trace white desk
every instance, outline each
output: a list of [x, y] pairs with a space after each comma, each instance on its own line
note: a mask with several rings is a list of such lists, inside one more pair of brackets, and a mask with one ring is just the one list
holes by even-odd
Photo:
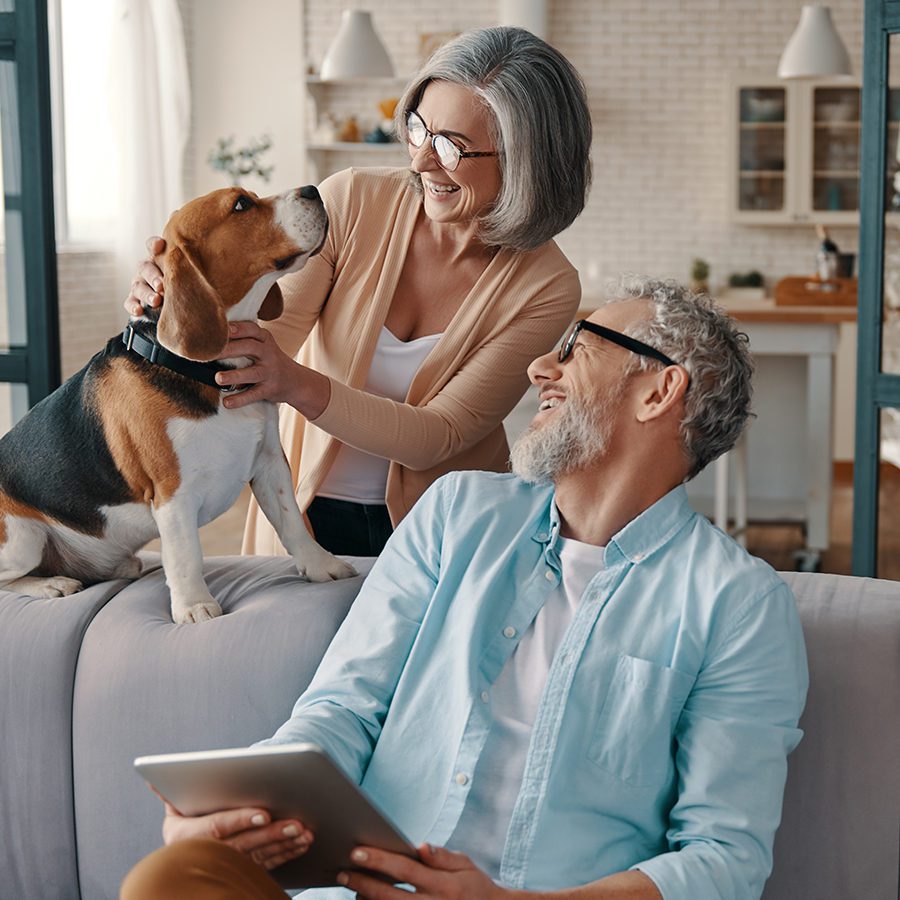
[[[855, 321], [855, 309], [846, 307], [772, 307], [768, 309], [730, 309], [750, 338], [750, 348], [761, 370], [767, 357], [801, 358], [805, 363], [804, 408], [796, 410], [796, 419], [791, 423], [790, 411], [774, 425], [782, 429], [785, 422], [804, 431], [800, 446], [805, 458], [801, 484], [797, 486], [802, 502], [802, 517], [806, 526], [806, 548], [797, 561], [801, 569], [816, 569], [821, 554], [829, 545], [832, 481], [833, 475], [832, 434], [834, 362], [840, 322]], [[735, 534], [740, 537], [746, 525], [748, 501], [747, 454], [752, 451], [754, 430], [773, 428], [772, 417], [751, 422], [747, 435], [750, 451], [744, 443], [716, 463], [716, 524], [723, 528], [728, 520], [728, 470], [732, 465], [737, 469], [735, 481]], [[777, 443], [778, 433], [766, 437]]]

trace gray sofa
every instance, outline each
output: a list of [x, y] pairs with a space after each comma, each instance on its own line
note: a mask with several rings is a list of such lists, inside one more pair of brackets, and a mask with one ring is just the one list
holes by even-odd
[[[60, 600], [33, 600], [0, 591], [0, 894], [1, 900], [101, 900], [116, 897], [120, 880], [133, 863], [160, 843], [161, 806], [130, 767], [134, 756], [149, 753], [247, 744], [269, 734], [288, 714], [361, 585], [361, 578], [324, 585], [307, 584], [293, 574], [288, 559], [214, 557], [206, 561], [207, 581], [228, 615], [200, 626], [173, 626], [158, 558], [149, 558], [145, 573], [136, 583], [110, 582]], [[785, 575], [797, 595], [808, 646], [812, 683], [804, 719], [805, 739], [791, 758], [783, 821], [776, 842], [774, 871], [765, 890], [765, 900], [897, 900], [900, 808], [900, 583], [790, 572]], [[372, 561], [353, 560], [363, 574]]]

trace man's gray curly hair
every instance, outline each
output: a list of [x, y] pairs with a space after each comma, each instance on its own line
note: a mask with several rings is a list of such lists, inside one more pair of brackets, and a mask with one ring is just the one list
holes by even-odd
[[[684, 449], [691, 468], [686, 480], [693, 478], [709, 464], [735, 445], [750, 416], [753, 366], [747, 335], [739, 331], [734, 320], [706, 294], [696, 294], [677, 282], [630, 275], [611, 285], [608, 303], [633, 299], [646, 299], [650, 306], [651, 316], [628, 328], [628, 334], [658, 349], [684, 367], [691, 380], [684, 399], [685, 414], [681, 427]], [[650, 358], [633, 355], [632, 371], [645, 370], [662, 364]]]

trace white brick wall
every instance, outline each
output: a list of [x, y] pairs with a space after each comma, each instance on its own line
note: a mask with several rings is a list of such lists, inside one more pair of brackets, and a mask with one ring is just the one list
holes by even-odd
[[[728, 100], [724, 86], [732, 70], [774, 73], [781, 50], [799, 17], [799, 0], [548, 0], [549, 40], [571, 59], [586, 81], [594, 124], [594, 186], [585, 212], [559, 241], [580, 272], [588, 292], [623, 270], [688, 279], [692, 259], [698, 255], [710, 261], [714, 287], [735, 270], [760, 269], [770, 283], [787, 274], [812, 271], [816, 240], [811, 226], [751, 227], [730, 224], [727, 211]], [[60, 282], [64, 375], [74, 372], [121, 323], [111, 257], [97, 252], [60, 255]], [[410, 74], [419, 62], [419, 35], [425, 32], [458, 31], [496, 23], [496, 2], [425, 0], [399, 3], [388, 0], [366, 0], [377, 27], [392, 56], [398, 75]], [[297, 3], [302, 1], [306, 59], [317, 70], [350, 0], [265, 0], [267, 28], [293, 30]], [[832, 16], [852, 56], [856, 76], [861, 76], [863, 0], [831, 0]], [[186, 192], [189, 196], [213, 187], [205, 159], [210, 141], [204, 131], [204, 141], [193, 140], [187, 151]], [[193, 81], [197, 32], [216, 8], [180, 0]], [[244, 131], [245, 111], [229, 105], [228, 119], [207, 127], [219, 134]], [[857, 228], [831, 229], [842, 250], [857, 250]], [[194, 92], [194, 125], [208, 117], [209, 100]], [[265, 89], [282, 91], [287, 98], [303, 94], [302, 86], [276, 80]], [[353, 97], [330, 88], [339, 108], [352, 111]], [[217, 88], [230, 97], [224, 61]], [[303, 111], [286, 102], [282, 114], [302, 116]]]
[[[585, 212], [558, 240], [580, 273], [586, 296], [597, 295], [608, 280], [626, 271], [689, 281], [692, 259], [700, 256], [710, 263], [713, 290], [724, 284], [732, 271], [760, 270], [770, 286], [784, 275], [814, 272], [817, 240], [813, 226], [740, 226], [728, 221], [729, 80], [734, 73], [775, 75], [780, 54], [799, 19], [802, 0], [547, 0], [549, 40], [573, 62], [586, 83], [594, 126], [594, 184]], [[377, 27], [394, 60], [398, 74], [409, 74], [417, 63], [418, 33], [496, 25], [497, 2], [423, 0], [413, 3], [366, 0]], [[836, 374], [835, 453], [837, 459], [852, 458], [855, 354], [844, 329]], [[337, 30], [342, 9], [356, 4], [329, 0], [305, 0], [306, 58], [318, 69], [325, 50]], [[852, 58], [855, 76], [861, 81], [864, 0], [828, 0], [835, 24]], [[833, 228], [829, 230], [842, 251], [858, 251], [858, 228]], [[346, 98], [338, 96], [341, 112], [347, 112]], [[895, 66], [900, 71], [900, 52], [894, 52]]]
[[101, 349], [108, 338], [123, 327], [126, 317], [122, 304], [124, 297], [119, 297], [115, 287], [115, 268], [113, 255], [110, 251], [66, 249], [58, 253], [58, 268], [62, 375], [65, 379], [82, 367], [91, 356]]
[[[711, 263], [713, 285], [723, 282], [731, 271], [758, 268], [771, 283], [784, 275], [813, 271], [816, 240], [813, 227], [748, 227], [729, 224], [727, 210], [728, 99], [725, 84], [730, 71], [775, 72], [780, 53], [799, 18], [800, 0], [557, 0], [548, 0], [549, 39], [579, 68], [587, 86], [595, 130], [594, 185], [586, 212], [559, 240], [589, 288], [627, 270], [688, 280], [692, 258], [700, 255]], [[366, 0], [399, 74], [409, 74], [418, 60], [418, 34], [496, 24], [495, 2], [424, 0], [412, 3]], [[328, 0], [305, 0], [306, 59], [318, 69], [327, 46], [337, 30], [342, 9], [355, 4]], [[830, 0], [834, 21], [853, 59], [855, 73], [861, 77], [863, 0]], [[841, 249], [857, 250], [856, 228], [831, 229]]]

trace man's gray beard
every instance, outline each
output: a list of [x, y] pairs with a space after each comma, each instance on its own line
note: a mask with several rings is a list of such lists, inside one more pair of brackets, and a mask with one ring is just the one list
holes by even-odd
[[613, 391], [600, 402], [589, 405], [579, 398], [568, 397], [551, 421], [532, 426], [514, 442], [509, 459], [513, 473], [530, 483], [541, 484], [555, 482], [560, 476], [590, 465], [606, 454], [611, 438], [613, 414], [620, 398]]

